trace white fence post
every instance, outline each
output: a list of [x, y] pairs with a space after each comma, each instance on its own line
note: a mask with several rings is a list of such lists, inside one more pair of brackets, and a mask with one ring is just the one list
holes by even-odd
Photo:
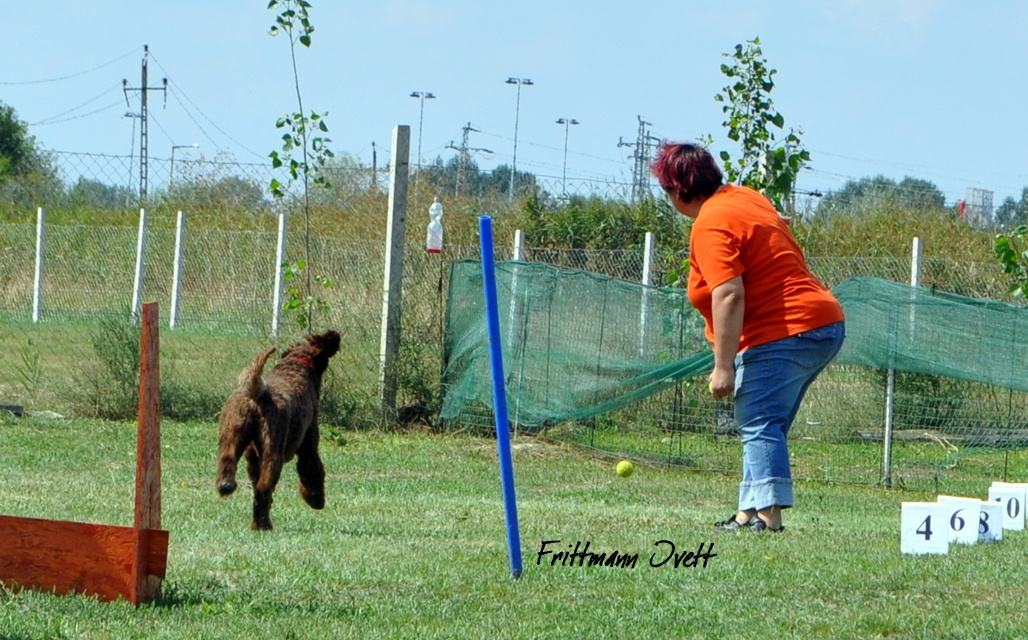
[[[882, 483], [888, 487], [892, 487], [892, 454], [895, 387], [895, 370], [891, 368], [887, 370], [885, 420], [883, 439], [883, 472]], [[914, 237], [912, 243], [912, 251], [910, 284], [912, 288], [920, 286], [922, 275], [923, 255], [922, 244], [919, 237]], [[916, 309], [912, 306], [910, 312], [910, 332], [912, 336], [915, 329], [916, 317]], [[911, 298], [915, 297], [912, 291]]]
[[650, 297], [650, 288], [652, 284], [654, 245], [654, 236], [652, 232], [646, 232], [645, 236], [643, 262], [642, 284], [644, 285], [640, 309], [639, 332], [639, 355], [644, 356], [648, 306]]
[[141, 309], [143, 293], [143, 286], [145, 278], [146, 260], [147, 214], [146, 208], [140, 210], [140, 217], [137, 241], [136, 262], [131, 313], [131, 322], [138, 323], [141, 318]]
[[[519, 287], [519, 266], [515, 264], [512, 271], [511, 290], [509, 307], [508, 330], [507, 346], [511, 354], [515, 354], [515, 340], [522, 337], [519, 330], [523, 323], [521, 319], [524, 306], [520, 298], [523, 294], [518, 290], [524, 287]], [[518, 382], [518, 389], [513, 422], [513, 436], [515, 440], [519, 435], [520, 394], [526, 354], [523, 348], [520, 355]], [[523, 230], [517, 229], [514, 235], [514, 242], [512, 252], [512, 261], [517, 262], [524, 261], [525, 251], [525, 238]], [[527, 296], [527, 289], [523, 295]]]
[[287, 219], [285, 213], [278, 213], [278, 229], [273, 286], [273, 312], [271, 329], [273, 336], [278, 336], [280, 329], [283, 281], [283, 264], [286, 260]]
[[[520, 310], [518, 286], [518, 268], [515, 264], [512, 275], [511, 292], [509, 307], [508, 332], [508, 346], [513, 349], [515, 331], [517, 323], [516, 319]], [[523, 230], [517, 229], [514, 235], [514, 241], [512, 253], [512, 260], [516, 262], [524, 261], [525, 245], [524, 234]]]
[[33, 295], [33, 322], [38, 323], [42, 321], [43, 307], [43, 282], [44, 266], [45, 244], [45, 210], [41, 207], [37, 209], [36, 250]]
[[406, 125], [396, 125], [393, 131], [392, 154], [390, 169], [386, 247], [380, 350], [380, 408], [384, 419], [391, 420], [396, 411], [397, 380], [396, 362], [401, 335], [402, 289], [408, 187], [410, 127]]
[[171, 297], [171, 306], [169, 322], [170, 329], [175, 329], [178, 324], [180, 305], [182, 271], [184, 255], [186, 216], [183, 211], [178, 211], [177, 215], [175, 249], [173, 268], [173, 277]]
[[515, 261], [524, 261], [525, 245], [524, 230], [517, 229], [515, 232], [512, 259]]

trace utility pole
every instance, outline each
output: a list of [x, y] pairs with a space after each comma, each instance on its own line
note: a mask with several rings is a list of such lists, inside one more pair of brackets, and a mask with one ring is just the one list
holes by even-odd
[[144, 54], [141, 65], [141, 87], [129, 87], [127, 79], [123, 79], [123, 90], [127, 104], [130, 108], [128, 96], [128, 91], [139, 91], [141, 96], [141, 106], [139, 116], [141, 124], [140, 131], [140, 181], [139, 196], [141, 201], [145, 201], [147, 197], [148, 165], [148, 90], [162, 91], [164, 95], [164, 104], [166, 108], [167, 87], [168, 83], [167, 77], [163, 79], [162, 87], [149, 87], [147, 65], [149, 53], [148, 45], [144, 45]]
[[371, 175], [371, 182], [372, 190], [377, 190], [378, 183], [377, 174], [377, 154], [376, 143], [372, 140], [372, 152]]
[[632, 202], [637, 203], [650, 197], [649, 180], [650, 161], [652, 157], [651, 150], [661, 139], [651, 136], [647, 128], [653, 124], [643, 120], [641, 116], [637, 116], [638, 122], [637, 138], [635, 143], [628, 143], [619, 138], [618, 147], [634, 147], [635, 149], [631, 157], [634, 161], [633, 172]]
[[469, 122], [466, 126], [462, 128], [462, 143], [460, 147], [454, 146], [452, 140], [445, 148], [458, 150], [458, 168], [455, 187], [455, 196], [459, 196], [469, 162], [469, 157], [471, 152], [480, 152], [492, 154], [491, 150], [483, 148], [474, 148], [468, 146], [468, 138], [470, 132], [479, 132], [479, 130], [472, 128]]

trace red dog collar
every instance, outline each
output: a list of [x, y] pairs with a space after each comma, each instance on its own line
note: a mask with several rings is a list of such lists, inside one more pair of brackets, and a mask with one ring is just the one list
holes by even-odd
[[302, 356], [295, 356], [296, 361], [297, 360], [312, 370], [316, 369], [315, 368], [314, 364], [306, 358]]

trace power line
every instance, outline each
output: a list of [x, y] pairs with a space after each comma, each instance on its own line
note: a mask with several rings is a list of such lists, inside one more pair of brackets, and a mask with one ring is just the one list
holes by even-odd
[[[187, 107], [179, 98], [179, 94], [212, 126], [219, 132], [239, 147], [256, 157], [262, 158], [266, 158], [267, 154], [258, 153], [241, 143], [223, 130], [196, 105], [179, 85], [172, 79], [172, 96], [183, 108], [189, 118], [200, 130], [203, 134], [212, 144], [216, 148], [220, 148], [220, 145], [213, 139], [193, 116]], [[158, 67], [171, 79], [171, 76], [155, 56], [152, 56]]]
[[31, 126], [44, 126], [62, 123], [80, 119], [106, 111], [107, 111], [117, 106], [121, 103], [120, 99], [110, 104], [90, 112], [58, 120], [50, 120], [37, 122], [30, 125]]
[[172, 145], [174, 145], [175, 141], [172, 137], [163, 127], [160, 122], [156, 117], [151, 114], [149, 117], [158, 128], [165, 136]]
[[113, 107], [120, 103], [120, 99], [112, 104], [94, 111], [62, 120], [62, 117], [98, 100], [108, 94], [119, 89], [115, 86], [74, 107], [63, 112], [30, 124], [30, 126], [38, 126], [63, 122], [80, 118], [95, 114]]
[[132, 50], [110, 61], [79, 72], [59, 77], [46, 79], [23, 81], [6, 81], [0, 82], [0, 86], [14, 86], [38, 84], [57, 82], [81, 76], [112, 65], [133, 54], [135, 49]]

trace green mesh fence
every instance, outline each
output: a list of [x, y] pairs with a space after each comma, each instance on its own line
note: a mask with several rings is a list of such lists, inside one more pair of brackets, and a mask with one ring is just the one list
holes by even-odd
[[[975, 463], [998, 478], [1014, 472], [1006, 452], [1028, 446], [1028, 379], [1020, 375], [1027, 347], [1028, 309], [986, 299], [971, 298], [871, 277], [843, 279], [833, 289], [847, 313], [847, 341], [834, 363], [811, 388], [790, 435], [797, 478], [867, 482], [880, 480], [887, 369], [896, 371], [890, 409], [895, 423], [892, 477], [902, 486], [932, 482], [963, 464], [966, 454], [980, 456]], [[712, 470], [738, 470], [738, 447], [734, 429], [730, 404], [713, 401], [705, 389], [712, 358], [699, 315], [689, 306], [680, 289], [652, 288], [611, 277], [535, 263], [509, 262], [496, 264], [509, 416], [515, 429], [526, 429], [612, 453]], [[444, 345], [444, 399], [441, 418], [459, 423], [488, 425], [492, 399], [479, 262], [465, 261], [452, 264]]]
[[833, 290], [846, 312], [848, 338], [837, 358], [838, 363], [859, 365], [953, 378], [1021, 391], [1028, 391], [1028, 378], [1023, 374], [1028, 345], [1024, 338], [1028, 329], [1028, 309], [986, 299], [975, 299], [870, 277], [845, 280]]
[[[496, 265], [501, 324], [505, 322], [503, 346], [511, 420], [522, 426], [534, 427], [585, 418], [627, 406], [710, 369], [714, 361], [703, 334], [703, 318], [686, 302], [681, 289], [654, 289], [590, 272], [560, 269], [539, 263], [507, 262]], [[455, 418], [469, 402], [491, 403], [491, 383], [483, 305], [481, 267], [478, 261], [452, 263], [444, 357], [446, 362], [443, 383], [447, 390], [440, 417], [445, 420]]]

